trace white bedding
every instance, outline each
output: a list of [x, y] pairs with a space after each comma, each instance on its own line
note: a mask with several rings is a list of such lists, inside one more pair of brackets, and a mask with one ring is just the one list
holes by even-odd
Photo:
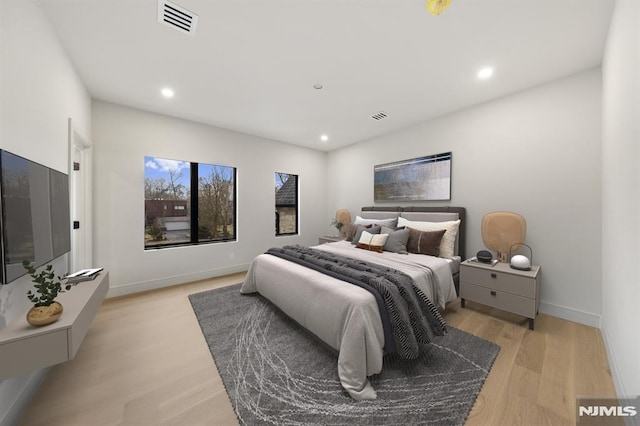
[[[381, 319], [374, 296], [364, 289], [302, 266], [271, 255], [261, 254], [252, 262], [241, 289], [242, 293], [258, 292], [277, 306], [289, 316], [330, 346], [338, 351], [338, 372], [342, 385], [355, 400], [376, 399], [376, 394], [367, 377], [380, 372], [382, 368], [384, 337]], [[449, 262], [445, 259], [415, 254], [404, 255], [387, 252], [379, 253], [358, 249], [347, 241], [319, 245], [315, 248], [395, 268], [410, 275], [435, 305], [444, 308], [445, 303], [456, 298]]]

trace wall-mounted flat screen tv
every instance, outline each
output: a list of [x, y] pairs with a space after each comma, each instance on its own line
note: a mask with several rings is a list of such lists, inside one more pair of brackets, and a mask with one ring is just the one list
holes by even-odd
[[68, 175], [29, 160], [4, 150], [0, 150], [0, 167], [1, 219], [2, 283], [7, 284], [27, 273], [22, 264], [26, 259], [36, 266], [41, 266], [70, 251], [71, 241], [71, 227], [69, 197], [69, 184]]

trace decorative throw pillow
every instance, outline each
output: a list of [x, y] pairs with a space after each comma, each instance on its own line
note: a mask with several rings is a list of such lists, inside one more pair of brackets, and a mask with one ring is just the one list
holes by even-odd
[[407, 242], [409, 238], [409, 229], [405, 228], [399, 229], [395, 229], [384, 226], [381, 229], [381, 233], [389, 235], [382, 250], [402, 254], [408, 254], [407, 247]]
[[386, 226], [391, 227], [395, 227], [397, 223], [397, 218], [393, 217], [384, 219], [366, 219], [361, 217], [357, 215], [354, 224], [371, 225]]
[[440, 244], [440, 257], [451, 258], [455, 256], [455, 243], [458, 230], [460, 224], [460, 220], [453, 221], [437, 222], [410, 221], [402, 217], [398, 218], [398, 226], [403, 226], [423, 231], [444, 230], [446, 231]]
[[438, 257], [440, 254], [440, 245], [446, 230], [430, 231], [422, 231], [411, 228], [409, 228], [409, 236], [407, 244], [407, 250], [411, 253], [429, 255]]
[[359, 240], [356, 246], [358, 248], [364, 249], [377, 252], [382, 253], [384, 245], [388, 237], [388, 234], [372, 234], [366, 231], [363, 231]]
[[352, 244], [354, 244], [354, 245], [358, 243], [361, 237], [362, 232], [367, 231], [371, 234], [379, 234], [382, 227], [370, 225], [367, 226], [363, 225], [357, 225], [357, 227], [356, 231], [352, 240]]
[[[358, 228], [359, 225], [354, 223], [350, 223], [346, 233], [346, 240], [348, 241], [352, 241], [353, 245], [354, 244], [358, 241], [355, 238]], [[368, 224], [370, 225], [361, 225], [368, 229], [370, 228], [374, 225]]]

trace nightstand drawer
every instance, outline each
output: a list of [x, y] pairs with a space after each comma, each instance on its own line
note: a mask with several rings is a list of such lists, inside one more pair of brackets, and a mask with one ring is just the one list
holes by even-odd
[[531, 318], [535, 318], [536, 312], [536, 299], [524, 297], [472, 284], [461, 280], [460, 285], [460, 297], [514, 313]]
[[528, 277], [515, 275], [500, 271], [463, 265], [461, 265], [461, 281], [521, 296], [532, 298], [536, 297], [535, 279]]

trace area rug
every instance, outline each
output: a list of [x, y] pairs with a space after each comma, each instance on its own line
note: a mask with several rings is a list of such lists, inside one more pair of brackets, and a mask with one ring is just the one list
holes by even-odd
[[240, 423], [246, 425], [272, 424], [277, 425], [428, 425], [463, 425], [499, 351], [497, 345], [449, 326], [449, 332], [425, 348], [418, 359], [409, 361], [385, 357], [383, 371], [370, 379], [378, 395], [375, 401], [355, 401], [341, 387], [337, 372], [337, 354], [285, 315], [267, 300], [258, 294], [241, 295], [239, 284], [188, 296]]

